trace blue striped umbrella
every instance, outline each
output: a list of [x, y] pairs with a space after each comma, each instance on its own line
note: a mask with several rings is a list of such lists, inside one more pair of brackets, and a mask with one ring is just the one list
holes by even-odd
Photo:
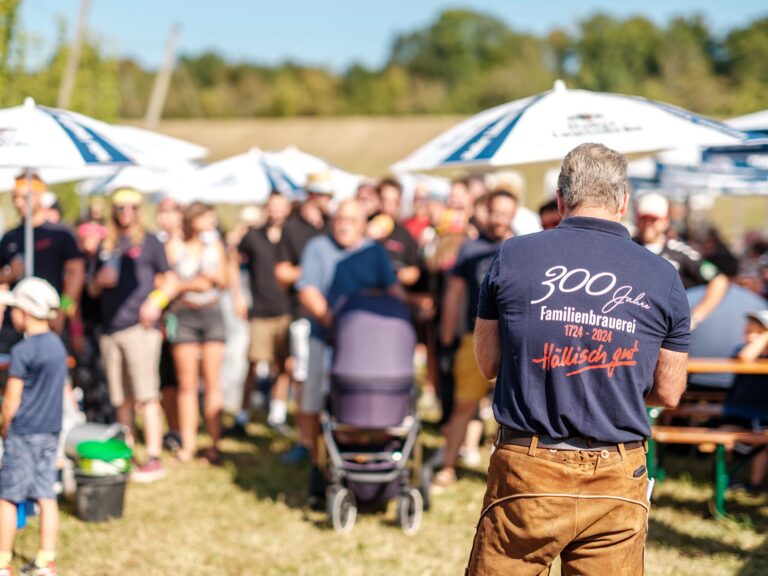
[[[11, 168], [28, 172], [49, 169], [74, 170], [79, 178], [87, 177], [92, 169], [97, 176], [106, 167], [116, 167], [136, 165], [151, 166], [161, 166], [172, 156], [177, 157], [178, 149], [174, 147], [174, 141], [190, 147], [194, 146], [174, 139], [134, 128], [114, 126], [73, 112], [37, 105], [32, 98], [27, 98], [23, 105], [0, 110], [0, 168]], [[25, 269], [28, 275], [34, 270], [34, 251], [25, 249]], [[25, 246], [31, 246], [33, 235], [31, 219], [26, 218], [25, 223]], [[147, 134], [152, 134], [154, 145], [140, 144]], [[31, 195], [28, 204], [28, 213], [31, 206]]]
[[622, 153], [631, 155], [687, 146], [726, 145], [739, 142], [744, 136], [740, 131], [704, 117], [667, 104], [635, 96], [567, 89], [562, 81], [557, 81], [551, 91], [498, 106], [471, 117], [438, 136], [392, 167], [396, 172], [415, 172], [441, 169], [511, 167], [560, 162], [571, 149], [584, 142], [601, 143]]

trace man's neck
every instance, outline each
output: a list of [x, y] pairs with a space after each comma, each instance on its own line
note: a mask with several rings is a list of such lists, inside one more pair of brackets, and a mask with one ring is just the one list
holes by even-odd
[[564, 218], [575, 217], [585, 217], [603, 219], [619, 223], [621, 218], [618, 212], [609, 211], [602, 208], [588, 206], [586, 207], [577, 207], [564, 213]]
[[31, 219], [33, 227], [37, 227], [45, 223], [46, 221], [46, 217], [44, 213], [40, 212], [34, 213], [33, 211], [32, 219]]

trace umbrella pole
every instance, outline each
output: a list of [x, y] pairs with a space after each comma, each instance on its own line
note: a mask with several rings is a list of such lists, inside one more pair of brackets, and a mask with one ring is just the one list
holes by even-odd
[[24, 267], [25, 277], [29, 277], [33, 276], [34, 268], [34, 230], [32, 221], [33, 217], [32, 213], [33, 199], [31, 169], [25, 169], [25, 175], [27, 187], [26, 194], [26, 215], [24, 221]]

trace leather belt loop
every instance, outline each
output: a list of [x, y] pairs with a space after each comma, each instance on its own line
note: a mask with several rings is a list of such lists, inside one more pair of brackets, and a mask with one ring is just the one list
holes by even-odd
[[646, 439], [645, 438], [642, 442], [645, 455], [646, 454], [648, 454], [649, 449], [648, 440]]
[[502, 445], [502, 426], [499, 426], [496, 435], [495, 444], [496, 448]]
[[531, 438], [528, 453], [529, 456], [535, 457], [538, 444], [539, 436], [534, 434]]
[[618, 443], [617, 445], [620, 456], [622, 461], [626, 460], [626, 451], [625, 444], [623, 443]]

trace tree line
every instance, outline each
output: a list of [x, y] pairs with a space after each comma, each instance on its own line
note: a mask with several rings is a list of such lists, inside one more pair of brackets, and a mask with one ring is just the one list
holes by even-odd
[[[214, 51], [179, 56], [164, 111], [165, 118], [350, 115], [357, 114], [466, 114], [549, 89], [556, 78], [563, 78], [569, 87], [635, 94], [669, 102], [704, 114], [726, 117], [768, 108], [768, 15], [718, 35], [701, 15], [677, 17], [661, 26], [644, 17], [617, 18], [598, 12], [570, 29], [555, 29], [541, 36], [515, 30], [496, 17], [468, 10], [456, 9], [443, 11], [430, 25], [395, 38], [385, 65], [376, 69], [355, 63], [343, 72], [291, 62], [270, 66], [249, 62], [230, 62]], [[109, 40], [91, 33], [85, 42], [72, 108], [105, 119], [142, 117], [145, 113], [155, 74], [129, 59], [118, 59], [109, 53]], [[18, 32], [18, 0], [0, 0], [0, 106], [13, 105], [31, 94], [41, 103], [54, 105], [68, 50], [64, 24], [60, 24], [58, 41], [45, 66], [29, 72], [25, 58], [33, 40]]]

